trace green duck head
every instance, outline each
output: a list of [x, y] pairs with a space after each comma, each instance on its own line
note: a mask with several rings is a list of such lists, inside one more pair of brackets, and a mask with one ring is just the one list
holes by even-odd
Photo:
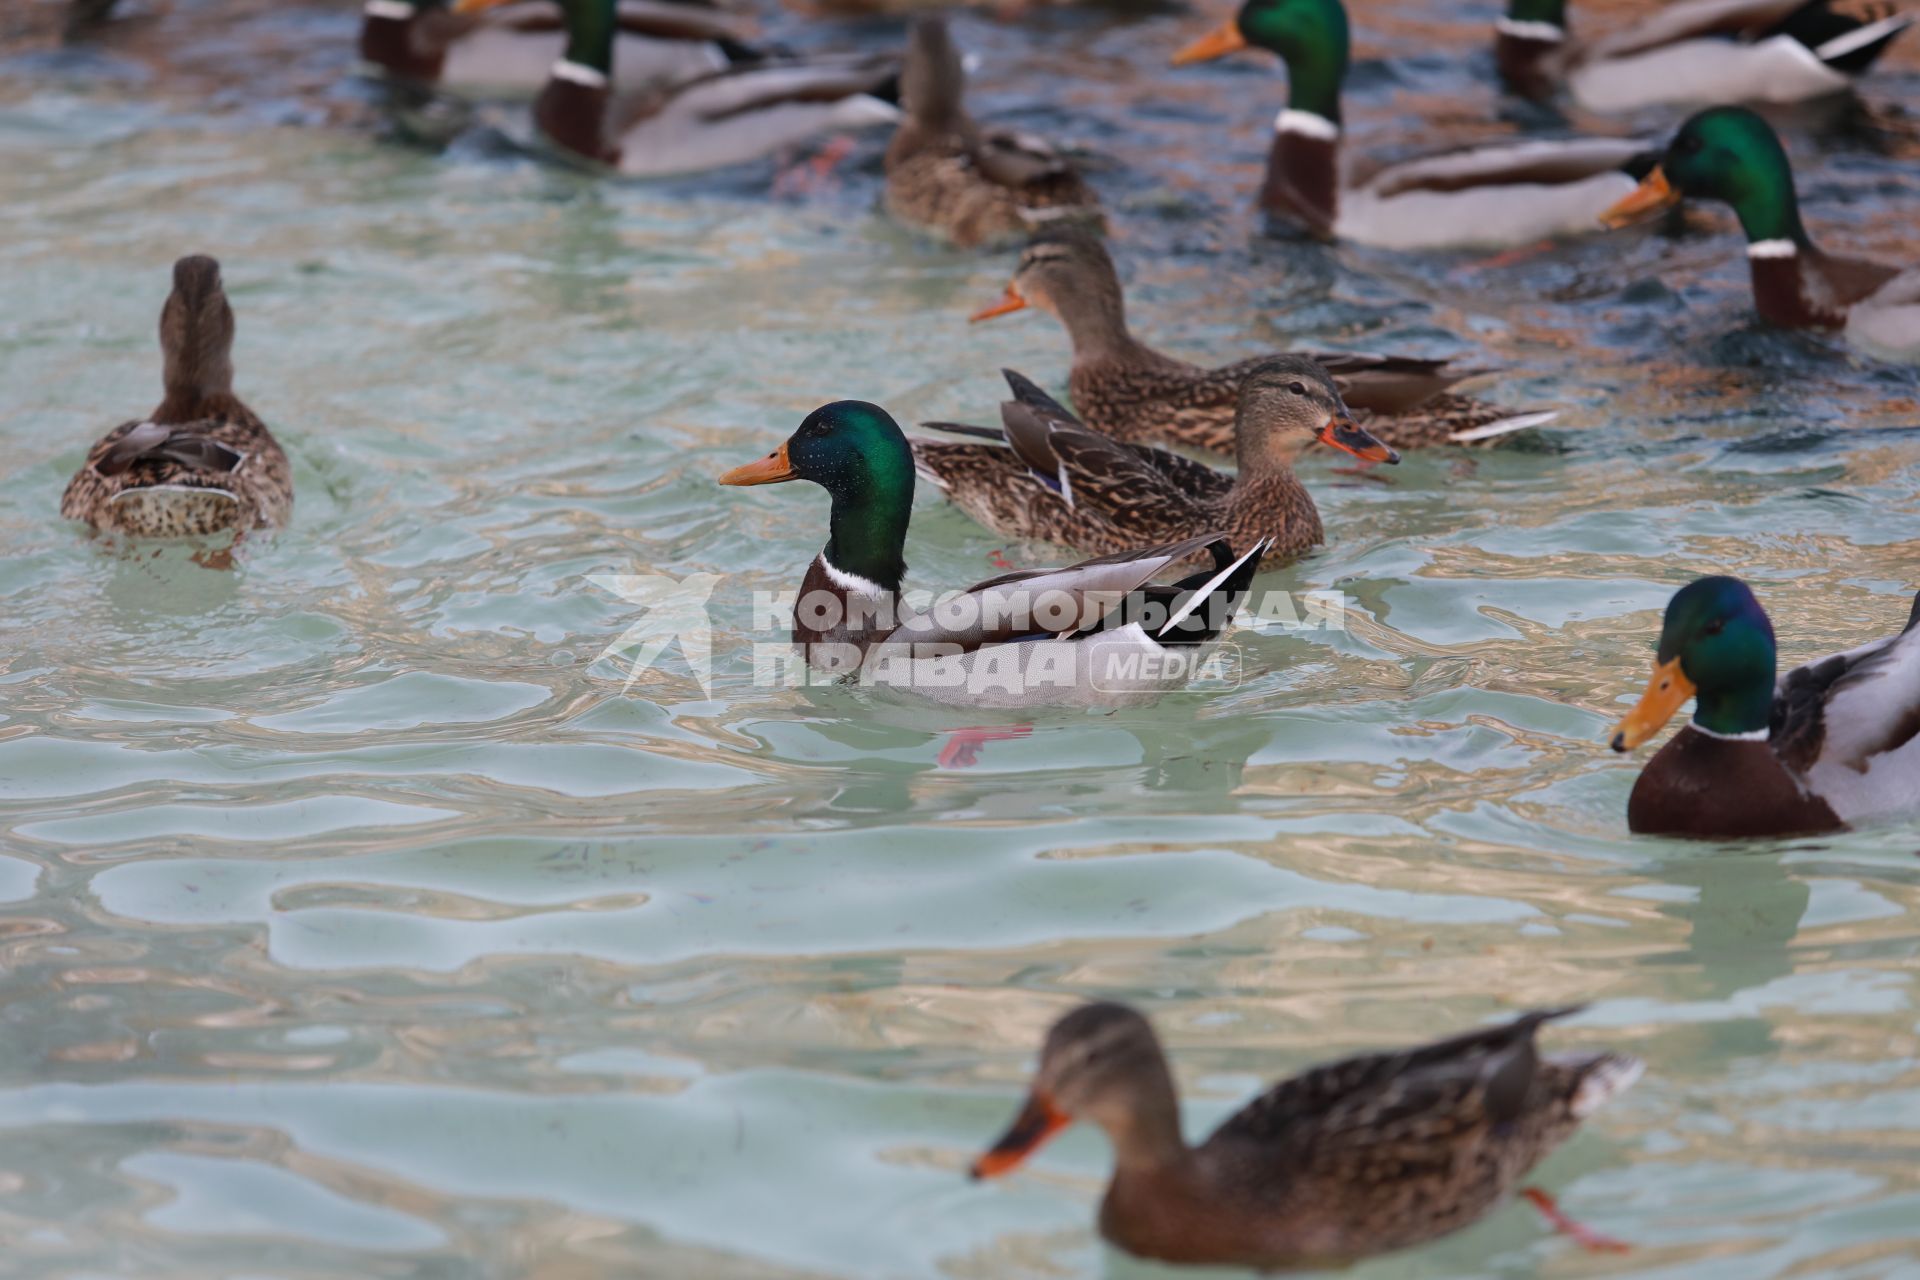
[[1640, 187], [1601, 216], [1610, 225], [1621, 225], [1651, 210], [1670, 206], [1685, 198], [1717, 200], [1734, 208], [1750, 244], [1768, 241], [1787, 241], [1804, 248], [1809, 242], [1800, 219], [1790, 162], [1774, 130], [1757, 114], [1744, 107], [1717, 107], [1699, 112], [1685, 122], [1666, 149], [1657, 167], [1643, 179]]
[[1310, 113], [1337, 125], [1340, 119], [1340, 90], [1350, 62], [1350, 34], [1347, 14], [1341, 0], [1247, 0], [1234, 18], [1179, 50], [1172, 58], [1175, 65], [1215, 59], [1253, 45], [1278, 55], [1289, 69], [1289, 110]]
[[826, 489], [831, 499], [830, 538], [823, 554], [834, 569], [863, 578], [884, 590], [897, 591], [905, 572], [904, 547], [915, 483], [915, 469], [910, 444], [893, 418], [876, 404], [851, 400], [829, 403], [812, 412], [786, 442], [762, 460], [730, 470], [719, 478], [722, 485], [741, 486], [807, 480]]
[[1764, 733], [1768, 729], [1775, 688], [1777, 659], [1774, 633], [1767, 614], [1746, 584], [1733, 576], [1712, 576], [1696, 580], [1673, 595], [1666, 611], [1652, 678], [1641, 700], [1616, 728], [1612, 741], [1613, 750], [1625, 752], [1648, 740], [1691, 696], [1697, 700], [1692, 725], [1718, 736]]

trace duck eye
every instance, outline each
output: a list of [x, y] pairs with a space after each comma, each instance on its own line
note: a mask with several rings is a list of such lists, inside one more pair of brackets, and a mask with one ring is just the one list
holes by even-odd
[[1303, 396], [1307, 394], [1307, 388], [1301, 381], [1295, 381], [1289, 384], [1289, 389], [1293, 394]]
[[1716, 636], [1722, 633], [1725, 625], [1725, 619], [1715, 619], [1706, 628], [1704, 633], [1708, 636]]

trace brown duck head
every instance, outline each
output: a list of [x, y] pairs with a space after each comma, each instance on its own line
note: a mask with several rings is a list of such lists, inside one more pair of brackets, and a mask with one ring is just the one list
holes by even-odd
[[1237, 462], [1243, 476], [1258, 474], [1288, 463], [1315, 440], [1368, 462], [1398, 463], [1400, 455], [1355, 422], [1331, 376], [1315, 361], [1304, 355], [1286, 354], [1261, 363], [1241, 384], [1235, 427]]

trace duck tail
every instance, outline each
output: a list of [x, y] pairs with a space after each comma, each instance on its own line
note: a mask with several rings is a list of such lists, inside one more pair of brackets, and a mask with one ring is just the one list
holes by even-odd
[[1449, 443], [1461, 444], [1478, 443], [1526, 430], [1554, 420], [1559, 416], [1559, 410], [1543, 410], [1512, 415], [1487, 423], [1458, 431], [1447, 437]]
[[1007, 440], [1003, 429], [954, 422], [934, 421], [923, 421], [918, 425], [924, 429], [949, 434], [991, 441], [1004, 444]]
[[1576, 1068], [1580, 1074], [1569, 1103], [1570, 1110], [1576, 1118], [1584, 1118], [1632, 1086], [1645, 1071], [1645, 1061], [1630, 1055], [1608, 1052], [1585, 1060]]
[[[1238, 611], [1271, 541], [1262, 538], [1238, 558], [1219, 566], [1209, 575], [1196, 575], [1179, 584], [1189, 592], [1153, 638], [1164, 644], [1191, 644], [1209, 642], [1223, 631]], [[1217, 552], [1224, 538], [1216, 541], [1216, 564], [1225, 557]]]

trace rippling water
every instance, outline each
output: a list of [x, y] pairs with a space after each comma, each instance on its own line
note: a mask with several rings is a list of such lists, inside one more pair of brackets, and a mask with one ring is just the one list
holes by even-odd
[[[1196, 1133], [1267, 1079], [1332, 1054], [1447, 1033], [1525, 1003], [1596, 1001], [1553, 1040], [1645, 1055], [1649, 1076], [1541, 1170], [1573, 1213], [1640, 1246], [1624, 1258], [1581, 1255], [1516, 1207], [1437, 1247], [1363, 1266], [1364, 1276], [1920, 1276], [1920, 1084], [1914, 980], [1920, 877], [1911, 827], [1729, 850], [1626, 837], [1622, 813], [1636, 765], [1605, 753], [1602, 732], [1638, 689], [1667, 593], [1706, 570], [1753, 578], [1796, 661], [1895, 629], [1920, 578], [1920, 376], [1750, 324], [1743, 262], [1719, 212], [1696, 212], [1678, 238], [1632, 233], [1515, 261], [1403, 258], [1257, 240], [1245, 206], [1280, 83], [1259, 60], [1175, 75], [1160, 61], [1198, 22], [1048, 14], [1021, 32], [969, 20], [958, 34], [989, 57], [979, 104], [1102, 154], [1139, 329], [1168, 348], [1224, 358], [1293, 339], [1464, 354], [1512, 366], [1501, 397], [1567, 411], [1531, 448], [1422, 454], [1366, 480], [1308, 465], [1332, 545], [1268, 582], [1347, 594], [1346, 630], [1242, 629], [1243, 685], [1118, 714], [1049, 716], [962, 771], [935, 767], [954, 715], [752, 684], [750, 590], [790, 587], [825, 533], [817, 490], [719, 491], [717, 472], [764, 453], [822, 400], [867, 397], [910, 419], [991, 415], [1003, 364], [1058, 382], [1065, 336], [1034, 316], [969, 330], [963, 314], [997, 294], [1011, 260], [934, 251], [875, 216], [874, 138], [837, 187], [799, 203], [764, 199], [770, 168], [666, 188], [604, 184], [524, 160], [480, 131], [441, 154], [148, 93], [139, 79], [36, 60], [0, 104], [0, 434], [11, 462], [0, 488], [0, 1272], [25, 1275], [1066, 1276], [1145, 1274], [1091, 1235], [1105, 1143], [1077, 1131], [1011, 1182], [970, 1186], [961, 1169], [1006, 1118], [1046, 1023], [1077, 998], [1117, 995], [1149, 1008], [1173, 1047]], [[230, 574], [199, 569], [177, 548], [110, 556], [56, 517], [59, 490], [94, 436], [158, 399], [153, 326], [173, 256], [218, 253], [239, 320], [239, 385], [295, 459], [296, 522]], [[1399, 149], [1504, 130], [1471, 78], [1489, 6], [1451, 17], [1374, 13], [1349, 112], [1358, 144]], [[1875, 78], [1872, 113], [1826, 143], [1790, 134], [1816, 235], [1915, 258], [1913, 60]], [[719, 573], [711, 697], [676, 654], [632, 684], [603, 649], [640, 615], [594, 575]], [[952, 585], [1047, 554], [989, 536], [927, 495], [908, 548], [917, 582]], [[345, 50], [351, 14], [302, 16], [317, 49]], [[801, 38], [891, 40], [882, 24]]]

